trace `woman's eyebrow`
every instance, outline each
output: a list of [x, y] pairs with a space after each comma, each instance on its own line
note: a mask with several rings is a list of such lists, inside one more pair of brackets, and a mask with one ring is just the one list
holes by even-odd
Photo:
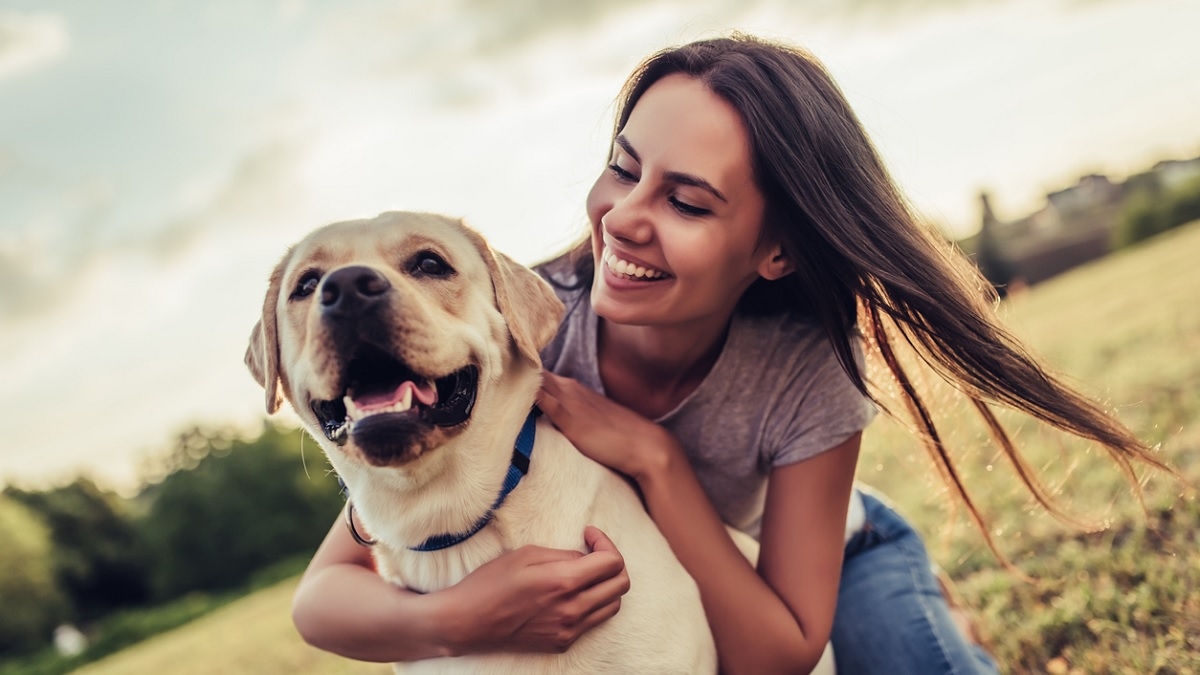
[[[665, 180], [676, 183], [700, 188], [710, 193], [723, 202], [728, 203], [727, 198], [707, 180], [694, 175], [681, 172], [668, 172], [663, 175]], [[614, 140], [635, 162], [641, 163], [641, 158], [628, 140], [622, 135], [618, 135]]]
[[617, 135], [614, 141], [620, 147], [636, 162], [641, 163], [641, 158], [630, 142], [622, 135]]
[[699, 177], [689, 174], [678, 172], [667, 172], [663, 177], [668, 181], [696, 187], [704, 190], [710, 193], [722, 202], [729, 203], [724, 195], [707, 181]]

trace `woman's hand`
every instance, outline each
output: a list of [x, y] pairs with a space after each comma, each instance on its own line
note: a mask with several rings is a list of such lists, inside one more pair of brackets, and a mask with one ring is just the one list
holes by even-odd
[[611, 540], [597, 528], [590, 526], [585, 529], [584, 540], [591, 553], [527, 546], [515, 550], [481, 566], [449, 590], [459, 603], [457, 614], [467, 619], [469, 625], [454, 633], [461, 642], [453, 649], [458, 653], [498, 651], [562, 653], [584, 633], [617, 613], [623, 595], [629, 590], [630, 583], [623, 559]]
[[646, 474], [665, 463], [674, 452], [682, 452], [675, 438], [659, 425], [631, 410], [591, 390], [572, 379], [545, 372], [537, 404], [550, 420], [583, 454], [596, 461], [633, 478], [640, 483]]
[[300, 634], [310, 645], [357, 660], [377, 662], [402, 662], [493, 651], [562, 652], [586, 631], [616, 614], [630, 583], [624, 561], [611, 540], [595, 527], [585, 528], [584, 541], [589, 553], [527, 546], [504, 555], [476, 569], [455, 586], [423, 595], [394, 586], [375, 573], [369, 551], [356, 543], [340, 519], [334, 523], [301, 580], [293, 601], [293, 619]]

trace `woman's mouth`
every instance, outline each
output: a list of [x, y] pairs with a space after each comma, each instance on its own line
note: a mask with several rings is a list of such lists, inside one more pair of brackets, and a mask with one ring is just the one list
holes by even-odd
[[602, 261], [605, 267], [618, 276], [632, 280], [653, 281], [668, 278], [670, 275], [660, 270], [620, 258], [605, 246], [602, 255]]

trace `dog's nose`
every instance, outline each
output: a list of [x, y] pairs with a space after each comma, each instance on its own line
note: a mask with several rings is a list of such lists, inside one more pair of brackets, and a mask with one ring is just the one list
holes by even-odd
[[351, 266], [336, 270], [325, 277], [320, 286], [320, 300], [322, 312], [326, 314], [356, 314], [374, 305], [390, 288], [390, 284], [384, 276], [374, 269], [364, 266]]

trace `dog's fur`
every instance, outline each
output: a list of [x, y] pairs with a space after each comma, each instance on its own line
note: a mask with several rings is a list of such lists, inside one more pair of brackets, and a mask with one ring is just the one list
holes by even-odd
[[[492, 505], [504, 479], [516, 437], [534, 401], [540, 383], [540, 350], [554, 336], [563, 307], [547, 284], [532, 271], [491, 250], [479, 235], [457, 221], [434, 215], [393, 212], [372, 219], [339, 223], [317, 230], [291, 249], [273, 272], [260, 321], [253, 330], [246, 359], [251, 372], [265, 389], [267, 410], [274, 413], [286, 397], [347, 485], [360, 521], [377, 542], [372, 550], [381, 575], [400, 586], [428, 593], [455, 584], [487, 561], [526, 544], [582, 550], [584, 526], [592, 523], [610, 535], [624, 557], [632, 587], [615, 616], [584, 635], [563, 654], [489, 654], [407, 663], [405, 673], [715, 673], [715, 650], [697, 588], [624, 480], [577, 452], [549, 422], [540, 419], [529, 472], [485, 528], [463, 543], [434, 552], [408, 550], [432, 535], [465, 531]], [[453, 426], [428, 425], [416, 418], [382, 424], [388, 442], [358, 433], [355, 425], [341, 444], [327, 437], [313, 401], [340, 400], [348, 385], [348, 369], [363, 341], [393, 356], [424, 379], [442, 378], [471, 364], [479, 369], [476, 399], [468, 420]], [[370, 307], [350, 316], [326, 311], [331, 274], [356, 266], [370, 269], [386, 280]], [[448, 264], [453, 273], [434, 276], [421, 271], [421, 257], [431, 253]]]

